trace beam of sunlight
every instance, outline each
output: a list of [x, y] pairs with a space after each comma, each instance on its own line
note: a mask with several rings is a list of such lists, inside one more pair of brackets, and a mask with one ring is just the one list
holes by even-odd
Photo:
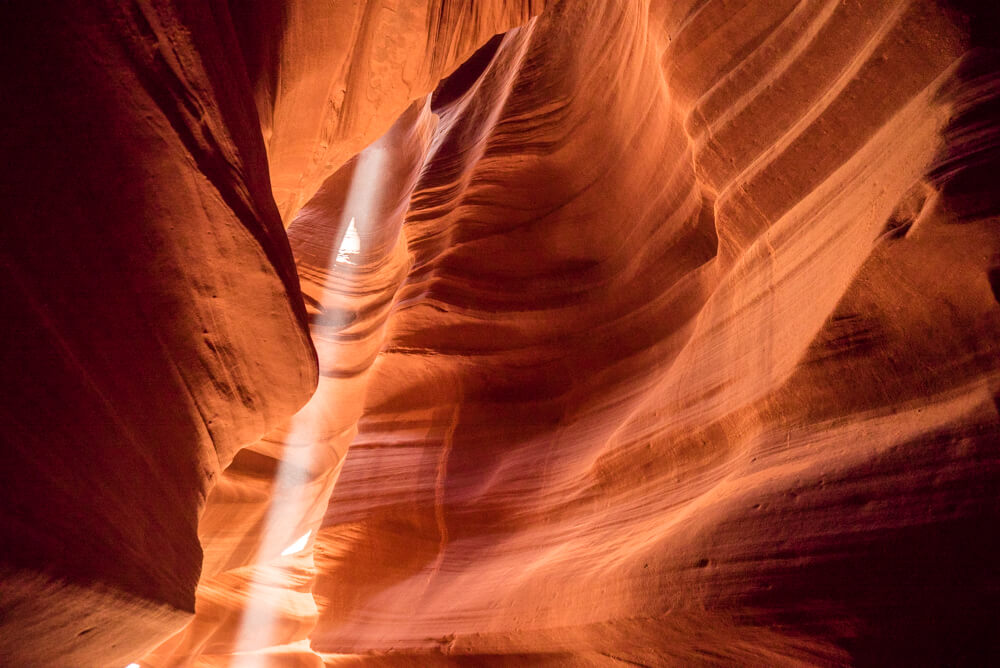
[[[317, 458], [329, 445], [319, 438], [323, 417], [336, 400], [337, 381], [321, 378], [317, 391], [306, 406], [293, 417], [280, 464], [274, 478], [271, 504], [268, 510], [243, 613], [234, 646], [237, 653], [232, 665], [244, 668], [267, 665], [267, 658], [254, 655], [254, 650], [286, 642], [275, 636], [281, 610], [281, 597], [275, 595], [287, 591], [274, 580], [279, 570], [263, 568], [278, 558], [292, 556], [311, 549], [311, 538], [318, 532], [320, 519], [316, 520], [314, 526], [300, 527], [300, 523], [317, 500], [306, 495], [309, 472]], [[358, 156], [341, 216], [331, 233], [344, 232], [340, 245], [327, 262], [331, 274], [336, 266], [342, 283], [347, 267], [361, 264], [366, 230], [377, 224], [379, 184], [388, 152], [377, 142]], [[336, 368], [338, 344], [317, 345], [321, 370]], [[332, 294], [332, 283], [328, 279], [322, 300], [326, 308], [337, 308], [337, 296]], [[289, 532], [306, 527], [307, 532], [288, 546]]]

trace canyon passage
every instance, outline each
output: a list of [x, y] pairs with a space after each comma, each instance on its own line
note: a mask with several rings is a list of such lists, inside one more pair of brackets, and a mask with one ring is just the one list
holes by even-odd
[[0, 664], [12, 666], [843, 666], [989, 665], [1000, 660], [1000, 17], [995, 3], [955, 0], [56, 0], [3, 4], [0, 271], [0, 471]]

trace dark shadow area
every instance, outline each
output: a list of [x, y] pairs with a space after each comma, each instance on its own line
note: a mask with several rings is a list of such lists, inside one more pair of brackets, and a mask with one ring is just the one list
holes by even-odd
[[449, 76], [442, 80], [432, 94], [431, 103], [431, 109], [435, 112], [452, 103], [468, 91], [480, 78], [492, 62], [504, 37], [503, 33], [493, 36], [489, 41], [477, 50], [474, 54]]

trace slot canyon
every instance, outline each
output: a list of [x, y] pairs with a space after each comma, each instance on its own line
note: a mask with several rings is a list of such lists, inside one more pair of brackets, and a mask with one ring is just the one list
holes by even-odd
[[1000, 5], [987, 0], [17, 0], [3, 3], [0, 271], [0, 455], [0, 665], [89, 667], [778, 666], [947, 666], [1000, 664]]

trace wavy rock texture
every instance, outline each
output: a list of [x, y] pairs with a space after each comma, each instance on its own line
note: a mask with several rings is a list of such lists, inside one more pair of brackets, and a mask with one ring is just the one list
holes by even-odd
[[[382, 346], [384, 327], [394, 295], [410, 264], [400, 230], [412, 191], [424, 162], [436, 118], [430, 111], [426, 94], [483, 40], [527, 19], [534, 3], [471, 7], [463, 5], [413, 3], [414, 9], [386, 8], [376, 3], [364, 9], [365, 21], [353, 24], [354, 34], [343, 35], [344, 24], [330, 20], [329, 7], [291, 3], [285, 13], [304, 12], [326, 17], [321, 22], [292, 20], [282, 38], [286, 52], [279, 58], [282, 86], [257, 104], [271, 104], [260, 116], [270, 152], [274, 193], [297, 213], [287, 232], [298, 268], [319, 359], [320, 382], [310, 402], [285, 425], [239, 453], [208, 498], [198, 531], [206, 556], [197, 595], [197, 617], [183, 630], [142, 659], [148, 665], [167, 665], [196, 660], [203, 665], [225, 665], [264, 656], [284, 665], [314, 665], [322, 660], [304, 643], [317, 615], [310, 590], [315, 569], [309, 550], [282, 556], [283, 549], [318, 530], [343, 456], [354, 435], [363, 408], [370, 367]], [[410, 87], [393, 84], [368, 95], [369, 83], [353, 85], [349, 103], [356, 111], [333, 113], [323, 93], [348, 71], [359, 82], [366, 82], [374, 69]], [[354, 158], [348, 157], [383, 130], [377, 123], [399, 117], [389, 131]], [[388, 53], [373, 53], [371, 43], [398, 42]], [[308, 164], [295, 153], [305, 143], [314, 154]], [[419, 80], [409, 69], [424, 56]], [[261, 73], [257, 91], [267, 88], [268, 79]], [[297, 204], [306, 194], [312, 196], [303, 209]], [[266, 45], [243, 46], [267, 53]], [[352, 45], [346, 54], [331, 49]], [[283, 186], [294, 175], [295, 189]], [[411, 105], [415, 90], [425, 92]], [[260, 56], [248, 50], [250, 63]], [[310, 183], [323, 182], [318, 192]]]
[[408, 257], [400, 228], [435, 122], [426, 103], [413, 104], [390, 131], [330, 178], [288, 230], [312, 320], [311, 331], [319, 354], [321, 382], [313, 398], [286, 426], [239, 453], [209, 497], [199, 529], [206, 555], [195, 620], [183, 631], [143, 659], [147, 665], [170, 665], [195, 658], [203, 665], [239, 665], [238, 652], [281, 656], [282, 665], [322, 665], [322, 660], [303, 643], [315, 623], [317, 612], [310, 589], [315, 570], [310, 548], [281, 554], [301, 536], [307, 536], [305, 547], [312, 547], [311, 535], [319, 528], [343, 457], [356, 432], [372, 363], [381, 349], [391, 298], [407, 273]]
[[467, 93], [447, 104], [404, 225], [413, 265], [394, 303], [386, 344], [374, 365], [363, 416], [332, 497], [315, 549], [319, 619], [310, 641], [331, 665], [426, 665], [439, 662], [629, 665], [971, 662], [997, 647], [998, 338], [996, 197], [982, 176], [996, 156], [996, 55], [977, 49], [960, 14], [932, 2], [623, 3], [559, 3], [530, 26], [508, 34], [484, 75]]
[[544, 6], [544, 0], [458, 2], [451, 0], [379, 0], [371, 2], [319, 2], [315, 0], [269, 0], [254, 2], [232, 0], [230, 5], [248, 70], [255, 87], [256, 103], [267, 147], [273, 191], [283, 217], [288, 223], [327, 179], [350, 158], [387, 131], [409, 103], [431, 92], [441, 78], [452, 71], [493, 35], [523, 23]]
[[[256, 583], [251, 597], [266, 598], [268, 582], [291, 602], [290, 625], [309, 627], [308, 563], [252, 570], [281, 550], [282, 531], [264, 531], [278, 505], [284, 522], [318, 525], [354, 420], [349, 401], [359, 383], [338, 384], [334, 400], [325, 381], [301, 415], [288, 422], [317, 386], [316, 360], [294, 264], [270, 186], [287, 212], [297, 210], [332, 173], [489, 37], [523, 22], [542, 5], [533, 1], [470, 6], [442, 1], [330, 6], [326, 3], [105, 1], [5, 8], [4, 86], [14, 97], [4, 110], [4, 155], [10, 163], [2, 197], [12, 222], [4, 227], [2, 253], [4, 334], [2, 369], [11, 389], [3, 398], [5, 474], [0, 601], [5, 614], [0, 659], [11, 664], [112, 665], [128, 663], [190, 621], [198, 593], [211, 597], [216, 576]], [[213, 635], [201, 614], [183, 631], [200, 644]], [[267, 646], [272, 621], [266, 627], [249, 645]], [[344, 361], [329, 358], [323, 344], [324, 374]], [[290, 460], [283, 480], [274, 480], [281, 459]], [[305, 580], [296, 597], [293, 580]]]
[[269, 190], [266, 155], [251, 102], [252, 92], [240, 59], [228, 57], [236, 42], [232, 27], [194, 4], [100, 2], [4, 3], [1, 55], [6, 103], [2, 105], [4, 175], [0, 197], [6, 218], [0, 233], [0, 367], [5, 385], [1, 407], [3, 471], [0, 487], [0, 605], [3, 611], [0, 660], [4, 665], [123, 665], [182, 626], [193, 613], [202, 555], [197, 533], [199, 515], [210, 487], [238, 450], [282, 423], [307, 401], [316, 384], [316, 363], [289, 246]]
[[[22, 107], [4, 106], [4, 151], [18, 167], [2, 196], [13, 222], [3, 230], [5, 333], [2, 370], [16, 389], [5, 396], [4, 475], [1, 656], [8, 664], [119, 665], [147, 653], [141, 665], [969, 665], [998, 654], [1000, 475], [1000, 242], [995, 174], [1000, 161], [997, 10], [970, 2], [817, 0], [589, 0], [537, 3], [104, 2], [41, 17], [36, 10], [8, 10], [21, 33], [1, 59]], [[318, 389], [299, 412], [316, 380], [305, 320], [319, 359]]]

